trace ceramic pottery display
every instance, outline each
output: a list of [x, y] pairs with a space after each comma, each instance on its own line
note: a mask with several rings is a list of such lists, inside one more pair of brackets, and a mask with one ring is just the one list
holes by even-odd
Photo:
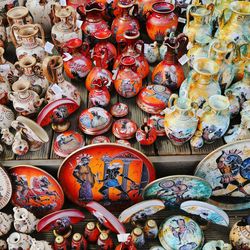
[[162, 115], [153, 115], [148, 119], [147, 123], [149, 127], [154, 127], [156, 130], [157, 136], [165, 136], [166, 134], [164, 126], [164, 116]]
[[126, 233], [126, 230], [121, 222], [111, 213], [104, 207], [98, 203], [94, 201], [92, 201], [87, 204], [85, 208], [95, 216], [101, 224], [102, 224], [107, 228], [114, 232], [119, 234], [123, 234]]
[[196, 102], [200, 106], [212, 95], [221, 95], [221, 90], [218, 82], [213, 79], [219, 72], [219, 65], [211, 59], [203, 58], [199, 58], [194, 61], [193, 69], [195, 70], [189, 72], [189, 74], [187, 78], [182, 84], [179, 91], [179, 96], [182, 97], [188, 98], [192, 101]]
[[162, 224], [159, 229], [159, 239], [163, 247], [167, 250], [172, 250], [187, 249], [198, 250], [202, 247], [204, 240], [204, 236], [202, 231], [198, 224], [193, 220], [185, 216], [178, 215], [167, 218]]
[[119, 221], [122, 223], [127, 223], [140, 221], [145, 220], [151, 215], [152, 215], [166, 208], [165, 207], [164, 203], [161, 200], [153, 199], [152, 200], [144, 201], [138, 203], [128, 208], [122, 212], [119, 216]]
[[89, 93], [88, 98], [89, 107], [94, 107], [92, 106], [99, 107], [104, 107], [108, 106], [108, 105], [110, 101], [110, 94], [108, 88], [104, 85], [106, 84], [100, 83], [102, 84], [96, 84], [96, 86], [92, 89], [91, 89]]
[[160, 114], [167, 106], [170, 95], [171, 95], [171, 91], [166, 87], [161, 85], [148, 85], [141, 90], [137, 97], [136, 102], [139, 107], [140, 108], [144, 111], [150, 114]]
[[126, 104], [119, 102], [111, 106], [110, 112], [112, 116], [119, 118], [123, 117], [127, 115], [128, 115], [129, 111], [129, 109], [127, 105], [128, 104]]
[[169, 100], [168, 107], [163, 112], [165, 113], [164, 126], [167, 136], [173, 144], [178, 146], [183, 144], [191, 139], [195, 132], [197, 128], [198, 122], [198, 118], [190, 100], [185, 98], [179, 98], [177, 94], [172, 94]]
[[[24, 56], [26, 55], [33, 56], [37, 59], [38, 62], [42, 62], [46, 55], [46, 53], [44, 49], [45, 41], [45, 37], [44, 32], [40, 24], [34, 24], [18, 25], [14, 24], [11, 28], [11, 38], [13, 43], [16, 48], [16, 54], [18, 59], [20, 59]], [[42, 39], [37, 39], [38, 35], [40, 35]], [[17, 40], [16, 36], [20, 39], [21, 40]]]
[[40, 217], [42, 216], [58, 210], [63, 206], [64, 200], [64, 195], [62, 189], [58, 183], [53, 177], [43, 170], [37, 168], [33, 166], [25, 165], [21, 165], [10, 168], [10, 174], [13, 185], [12, 204], [16, 206], [24, 207], [35, 215]]
[[152, 11], [148, 13], [147, 17], [146, 26], [147, 31], [148, 35], [152, 41], [162, 42], [165, 36], [171, 32], [175, 32], [178, 24], [178, 16], [174, 13], [175, 7], [173, 4], [161, 1], [160, 2], [154, 3], [152, 6]]
[[[9, 202], [11, 198], [12, 194], [12, 188], [11, 181], [7, 173], [3, 167], [1, 165], [0, 168], [0, 209], [2, 210]], [[1, 229], [0, 231], [2, 231]]]
[[85, 143], [83, 138], [81, 134], [77, 132], [73, 131], [65, 131], [57, 136], [55, 140], [53, 145], [54, 153], [61, 157], [66, 157], [73, 152], [78, 149], [84, 146]]
[[82, 33], [81, 29], [77, 27], [76, 22], [76, 11], [70, 6], [60, 6], [57, 2], [53, 7], [52, 11], [53, 15], [53, 19], [54, 24], [51, 30], [51, 34], [52, 40], [55, 46], [60, 50], [65, 43], [71, 39], [75, 38], [82, 39]]
[[63, 66], [64, 64], [64, 70], [66, 74], [69, 78], [77, 80], [81, 80], [86, 77], [92, 68], [92, 62], [90, 58], [89, 47], [88, 43], [84, 42], [84, 44], [81, 39], [77, 38], [73, 38], [75, 39], [71, 39], [64, 44], [63, 46], [63, 50], [71, 55], [72, 58], [70, 59], [65, 58], [64, 61]]
[[[213, 191], [213, 197], [220, 196], [220, 200], [221, 204], [217, 204], [226, 210], [231, 210], [246, 209], [250, 207], [250, 203], [246, 200], [250, 193], [249, 174], [249, 160], [250, 162], [249, 152], [250, 140], [244, 140], [225, 145], [217, 149], [212, 152], [201, 161], [196, 168], [195, 175], [203, 178], [211, 184]], [[233, 204], [233, 200], [237, 198], [240, 198], [237, 203]], [[227, 198], [222, 204], [222, 196], [227, 196]], [[230, 205], [230, 201], [232, 202]]]
[[13, 220], [13, 216], [11, 215], [7, 215], [6, 213], [0, 212], [0, 219], [1, 223], [0, 228], [0, 236], [6, 235], [6, 234], [10, 231]]
[[[109, 143], [107, 144], [96, 144], [85, 147], [76, 151], [65, 159], [58, 172], [58, 179], [62, 186], [66, 196], [73, 202], [82, 206], [87, 202], [93, 200], [106, 204], [123, 204], [127, 206], [132, 203], [136, 203], [142, 199], [141, 192], [144, 187], [155, 178], [155, 172], [151, 162], [142, 154], [132, 148], [123, 146], [116, 144]], [[126, 200], [126, 204], [122, 203]]]
[[[162, 62], [159, 63], [154, 69], [152, 73], [152, 82], [155, 84], [163, 85], [167, 87], [172, 90], [174, 90], [178, 89], [184, 80], [185, 79], [183, 67], [181, 65], [178, 61], [178, 58], [182, 56], [185, 52], [185, 48], [186, 48], [188, 41], [188, 37], [183, 34], [181, 34], [176, 37], [175, 37], [174, 33], [171, 33], [167, 39], [166, 38], [165, 43], [167, 47], [167, 51]], [[177, 57], [177, 53], [178, 51], [178, 55]]]
[[249, 250], [250, 248], [250, 217], [248, 216], [249, 217], [242, 218], [242, 220], [235, 223], [232, 228], [229, 236], [230, 238], [230, 242], [234, 248], [234, 249], [239, 250]]
[[32, 237], [26, 234], [14, 232], [12, 234], [11, 233], [7, 239], [8, 247], [9, 250], [14, 250], [20, 248], [24, 250], [29, 250], [31, 246], [32, 242]]
[[94, 135], [99, 135], [104, 133], [108, 131], [112, 125], [113, 120], [111, 114], [104, 109], [99, 107], [91, 107], [93, 108], [86, 109], [80, 114], [79, 119], [79, 127], [85, 134]]
[[224, 250], [232, 250], [232, 248], [231, 244], [228, 244], [221, 240], [216, 241], [214, 240], [215, 241], [211, 241], [207, 242], [203, 247], [202, 250], [215, 250], [219, 249]]
[[133, 121], [129, 119], [125, 118], [117, 120], [113, 123], [112, 129], [112, 133], [118, 138], [123, 139], [130, 139], [134, 137], [137, 130], [137, 124]]
[[221, 209], [220, 209], [217, 207], [208, 203], [199, 201], [186, 201], [181, 204], [180, 209], [184, 210], [186, 212], [191, 214], [200, 216], [202, 219], [215, 224], [221, 225], [227, 227], [229, 226], [229, 218], [227, 214]]
[[200, 178], [194, 176], [184, 175], [175, 175], [173, 176], [163, 177], [152, 182], [145, 187], [142, 194], [144, 199], [159, 199], [163, 201], [166, 207], [171, 206], [178, 206], [184, 201], [193, 199], [198, 200], [207, 200], [212, 194], [212, 188], [208, 182]]
[[105, 136], [95, 136], [91, 141], [90, 145], [91, 144], [95, 144], [104, 143], [110, 143], [111, 142], [109, 138]]

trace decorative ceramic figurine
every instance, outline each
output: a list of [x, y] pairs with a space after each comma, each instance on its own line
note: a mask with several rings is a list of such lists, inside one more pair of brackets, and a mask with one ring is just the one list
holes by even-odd
[[95, 223], [93, 222], [88, 222], [85, 227], [84, 231], [84, 235], [87, 241], [92, 243], [96, 243], [98, 239], [100, 232], [98, 228], [97, 228]]
[[13, 221], [13, 216], [11, 215], [7, 215], [6, 213], [0, 212], [0, 236], [6, 235], [10, 230], [11, 229], [11, 225]]
[[49, 102], [64, 98], [68, 98], [74, 101], [79, 105], [80, 105], [81, 99], [80, 94], [76, 87], [72, 84], [64, 79], [63, 74], [63, 61], [62, 57], [58, 56], [53, 56], [49, 57], [45, 57], [47, 58], [43, 61], [43, 72], [45, 76], [47, 79], [51, 84], [48, 89], [46, 95], [46, 100]]
[[85, 238], [79, 233], [75, 233], [72, 238], [71, 247], [72, 249], [87, 250], [87, 242]]
[[160, 56], [158, 46], [156, 40], [154, 43], [148, 44], [144, 44], [144, 55], [147, 60], [150, 64], [154, 63], [158, 60]]
[[18, 207], [14, 207], [13, 209], [14, 213], [14, 227], [17, 232], [30, 234], [31, 233], [34, 231], [38, 222], [38, 219], [30, 212], [27, 209]]
[[[158, 64], [154, 69], [152, 73], [152, 81], [154, 84], [158, 84], [163, 85], [167, 87], [172, 90], [174, 90], [178, 89], [185, 78], [183, 69], [181, 65], [178, 61], [178, 59], [179, 56], [179, 58], [185, 53], [185, 49], [187, 45], [188, 41], [188, 37], [183, 34], [181, 34], [176, 37], [175, 38], [174, 33], [171, 33], [168, 38], [165, 42], [168, 48], [163, 61]], [[176, 53], [177, 53], [178, 51], [178, 57]]]
[[131, 233], [132, 241], [135, 245], [136, 246], [139, 248], [143, 246], [145, 244], [145, 240], [144, 233], [141, 228], [137, 227], [133, 229]]
[[[46, 55], [45, 48], [44, 50], [45, 41], [45, 37], [44, 32], [40, 24], [34, 24], [18, 25], [14, 24], [11, 28], [11, 37], [12, 41], [16, 48], [16, 54], [18, 59], [21, 59], [24, 55], [34, 56], [38, 62], [42, 62]], [[37, 39], [39, 32], [41, 36], [41, 39]], [[17, 37], [21, 40], [17, 40], [16, 36], [17, 34]]]
[[165, 113], [164, 126], [167, 136], [174, 145], [182, 145], [186, 142], [189, 141], [194, 134], [197, 128], [198, 122], [198, 118], [195, 110], [190, 100], [185, 98], [180, 98], [175, 94], [171, 94], [168, 104], [168, 108], [163, 111]]
[[232, 250], [232, 248], [231, 244], [228, 244], [221, 240], [216, 241], [214, 240], [212, 241], [210, 241], [205, 244], [202, 249], [203, 250], [218, 250], [216, 249], [225, 250]]
[[15, 63], [15, 67], [19, 72], [19, 80], [26, 81], [30, 82], [30, 86], [29, 88], [34, 91], [42, 98], [45, 94], [49, 85], [48, 81], [45, 78], [42, 73], [42, 68], [41, 64], [37, 62], [36, 58], [32, 56], [25, 55], [19, 60], [20, 61]]
[[23, 139], [22, 138], [21, 132], [19, 130], [15, 135], [14, 140], [12, 145], [12, 149], [13, 153], [18, 155], [21, 156], [27, 154], [29, 150], [29, 145], [27, 141]]
[[32, 239], [30, 235], [14, 232], [7, 238], [8, 248], [10, 250], [21, 249], [26, 250], [30, 250], [31, 245], [32, 243]]
[[63, 50], [70, 54], [72, 58], [68, 59], [67, 57], [63, 59], [64, 61], [64, 70], [66, 74], [69, 78], [77, 80], [81, 80], [86, 77], [92, 68], [92, 61], [90, 60], [89, 47], [88, 43], [84, 42], [84, 44], [81, 39], [77, 38], [73, 38], [73, 39], [68, 40], [63, 47]]
[[10, 92], [8, 96], [9, 96], [9, 99], [13, 102], [13, 106], [15, 110], [19, 113], [24, 116], [28, 116], [38, 112], [44, 100], [43, 98], [40, 98], [38, 94], [34, 91], [29, 89], [30, 87], [30, 82], [26, 80], [22, 79], [17, 80], [12, 86], [13, 92]]
[[109, 233], [103, 232], [102, 231], [98, 238], [97, 243], [97, 244], [99, 247], [99, 249], [107, 250], [111, 250], [114, 249], [114, 244], [112, 238], [107, 234]]
[[0, 249], [3, 250], [7, 250], [8, 248], [6, 241], [2, 240], [0, 240]]
[[34, 239], [32, 239], [32, 246], [31, 244], [30, 250], [53, 250], [52, 246], [47, 242], [42, 240], [43, 241], [38, 241]]
[[51, 34], [54, 45], [59, 49], [61, 49], [64, 44], [71, 39], [75, 38], [82, 39], [82, 33], [81, 29], [77, 27], [76, 22], [76, 11], [70, 6], [61, 6], [57, 3], [51, 6], [53, 6], [54, 20], [54, 24], [51, 31]]
[[112, 130], [113, 134], [118, 138], [123, 139], [130, 139], [134, 137], [137, 130], [137, 124], [133, 121], [129, 119], [125, 118], [117, 120], [113, 123]]
[[174, 13], [175, 7], [173, 4], [166, 2], [161, 1], [153, 4], [151, 13], [147, 16], [146, 27], [148, 35], [152, 41], [162, 42], [163, 41], [165, 36], [171, 32], [175, 32], [178, 24], [178, 16]]
[[231, 243], [234, 249], [239, 250], [249, 250], [250, 248], [250, 218], [249, 216], [247, 217], [242, 218], [242, 220], [235, 223], [232, 228], [229, 235], [230, 239], [230, 243]]

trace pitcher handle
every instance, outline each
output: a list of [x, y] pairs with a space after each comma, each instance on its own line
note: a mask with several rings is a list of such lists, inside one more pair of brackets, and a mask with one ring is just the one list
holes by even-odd
[[16, 62], [14, 65], [15, 69], [18, 71], [18, 75], [20, 76], [23, 75], [24, 69], [21, 67], [19, 62]]
[[47, 57], [43, 60], [42, 67], [43, 73], [47, 80], [51, 83], [55, 83], [56, 79], [56, 78], [51, 67], [53, 63], [52, 60], [55, 60], [53, 59], [55, 58], [47, 56], [49, 57]]
[[208, 58], [212, 58], [213, 47], [217, 42], [218, 44], [218, 40], [216, 39], [212, 41], [209, 46], [208, 51]]
[[12, 91], [8, 93], [8, 99], [12, 101], [15, 99], [14, 92], [15, 91]]
[[210, 14], [209, 17], [210, 15], [209, 21], [210, 21], [212, 17], [214, 12], [215, 6], [213, 3], [209, 3], [211, 4], [206, 5], [206, 9], [209, 10], [210, 10]]
[[187, 7], [186, 14], [186, 24], [188, 28], [190, 25], [190, 12], [193, 7], [196, 7], [194, 5], [190, 5]]
[[16, 48], [20, 46], [20, 44], [18, 42], [14, 33], [14, 31], [19, 31], [21, 26], [16, 24], [14, 24], [11, 26], [10, 35], [12, 42]]
[[42, 64], [40, 63], [36, 63], [33, 67], [33, 68], [35, 75], [36, 75], [40, 78], [44, 78], [42, 71]]
[[169, 99], [168, 104], [168, 108], [170, 108], [174, 106], [174, 101], [178, 99], [180, 97], [176, 94], [172, 94]]
[[42, 41], [42, 45], [45, 46], [45, 34], [44, 30], [40, 24], [34, 24], [34, 28], [39, 30], [41, 37]]
[[218, 18], [219, 29], [222, 29], [224, 27], [225, 23], [225, 12], [229, 10], [229, 8], [225, 8], [222, 12], [221, 16]]
[[178, 35], [176, 39], [177, 41], [178, 42], [179, 42], [178, 54], [178, 58], [180, 58], [185, 54], [187, 53], [187, 45], [189, 41], [188, 37], [183, 33], [182, 33]]
[[229, 52], [229, 56], [226, 60], [227, 62], [231, 64], [236, 55], [236, 49], [237, 47], [235, 42], [232, 41], [228, 43], [227, 47], [230, 51]]

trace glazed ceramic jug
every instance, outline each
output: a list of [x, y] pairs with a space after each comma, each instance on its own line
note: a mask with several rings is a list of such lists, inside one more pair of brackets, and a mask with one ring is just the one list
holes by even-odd
[[202, 134], [202, 139], [207, 143], [211, 143], [220, 138], [222, 138], [228, 129], [230, 122], [229, 101], [227, 97], [220, 95], [214, 95], [209, 98], [209, 100], [203, 105], [201, 113], [200, 111], [199, 114], [199, 118], [198, 129]]
[[229, 42], [233, 41], [238, 45], [236, 46], [241, 46], [241, 45], [249, 42], [250, 36], [250, 2], [246, 1], [235, 1], [230, 4], [231, 15], [228, 21], [225, 21], [224, 11], [219, 21], [219, 28], [216, 33], [215, 36], [219, 39]]
[[118, 47], [118, 56], [114, 64], [114, 68], [115, 70], [118, 66], [123, 56], [132, 56], [135, 58], [136, 62], [137, 73], [143, 78], [147, 77], [147, 76], [149, 72], [149, 65], [145, 57], [144, 56], [144, 43], [142, 40], [138, 40], [141, 33], [137, 30], [128, 30], [123, 34], [125, 41], [124, 43], [120, 43]]
[[66, 6], [68, 7], [63, 7], [58, 4], [54, 4], [56, 5], [53, 5], [54, 24], [51, 31], [51, 34], [54, 45], [60, 50], [67, 41], [74, 38], [82, 39], [82, 33], [81, 29], [77, 27], [76, 22], [76, 13], [75, 9], [72, 8], [74, 7]]
[[79, 105], [80, 105], [81, 99], [80, 94], [76, 87], [69, 82], [64, 79], [63, 72], [63, 62], [62, 57], [58, 56], [52, 56], [50, 57], [46, 57], [42, 64], [43, 70], [43, 72], [45, 76], [51, 85], [48, 87], [46, 95], [46, 99], [49, 103], [50, 102], [63, 98], [68, 98], [73, 100]]
[[34, 91], [29, 89], [30, 87], [30, 83], [29, 81], [22, 79], [17, 80], [12, 86], [12, 88], [13, 92], [10, 92], [8, 96], [9, 96], [9, 99], [13, 102], [13, 106], [15, 110], [19, 113], [24, 116], [27, 116], [38, 112], [44, 100], [43, 98], [40, 99], [39, 95]]
[[[118, 6], [121, 10], [121, 14], [114, 19], [112, 23], [111, 30], [116, 39], [116, 40], [119, 44], [119, 42], [125, 41], [124, 35], [126, 31], [127, 31], [131, 30], [135, 32], [140, 29], [139, 23], [137, 19], [132, 16], [138, 15], [137, 14], [137, 5], [135, 5], [135, 1], [133, 0], [119, 0], [118, 2]], [[132, 15], [130, 15], [130, 10], [134, 10], [133, 11]]]
[[178, 16], [174, 13], [175, 7], [173, 4], [162, 1], [158, 2], [157, 2], [152, 5], [152, 13], [148, 14], [146, 23], [146, 27], [148, 35], [152, 41], [162, 42], [163, 41], [165, 36], [171, 32], [175, 32], [178, 24]]
[[[45, 37], [44, 32], [40, 24], [34, 24], [18, 25], [14, 24], [11, 28], [11, 38], [13, 43], [16, 48], [16, 54], [18, 59], [21, 59], [24, 55], [28, 55], [33, 56], [37, 59], [38, 62], [40, 62], [45, 58], [46, 54], [44, 47], [45, 43]], [[39, 33], [40, 33], [41, 37], [41, 39], [37, 38]], [[16, 35], [18, 36], [19, 40], [16, 39]]]
[[36, 23], [40, 24], [45, 32], [47, 38], [48, 36], [49, 38], [51, 30], [52, 26], [52, 21], [50, 16], [51, 16], [52, 5], [56, 3], [56, 0], [27, 0], [25, 5], [29, 10], [34, 20], [34, 23]]
[[[154, 69], [152, 73], [152, 81], [154, 84], [163, 85], [167, 87], [172, 90], [175, 90], [179, 88], [181, 84], [184, 80], [185, 79], [184, 72], [182, 65], [178, 62], [178, 57], [180, 58], [185, 52], [185, 48], [186, 48], [188, 42], [188, 38], [182, 33], [176, 37], [175, 38], [174, 33], [171, 33], [169, 37], [166, 41], [166, 44], [168, 48], [163, 61], [158, 64]], [[178, 56], [177, 55], [178, 52]]]
[[194, 70], [192, 70], [182, 84], [179, 91], [179, 96], [182, 97], [188, 98], [195, 102], [200, 106], [212, 95], [221, 94], [221, 90], [218, 82], [213, 79], [218, 74], [219, 70], [219, 65], [211, 59], [203, 58], [199, 58], [194, 61]]
[[190, 140], [194, 134], [197, 128], [198, 122], [198, 117], [196, 116], [196, 112], [190, 100], [185, 98], [181, 98], [176, 94], [172, 94], [169, 99], [168, 106], [163, 112], [165, 113], [164, 126], [167, 136], [174, 145], [179, 146]]
[[219, 66], [220, 68], [218, 74], [215, 79], [219, 82], [222, 91], [223, 91], [230, 86], [234, 78], [235, 72], [235, 68], [233, 64], [234, 55], [235, 55], [236, 44], [233, 42], [228, 43], [221, 40], [213, 40], [210, 44], [208, 54], [209, 58], [213, 59]]
[[153, 63], [154, 63], [158, 60], [160, 56], [158, 46], [156, 40], [154, 43], [148, 44], [144, 44], [144, 56], [150, 64]]
[[84, 44], [81, 39], [75, 38], [73, 38], [66, 42], [64, 46], [63, 45], [63, 50], [70, 54], [72, 58], [68, 59], [64, 58], [64, 69], [66, 74], [69, 78], [77, 80], [81, 80], [86, 77], [92, 68], [92, 62], [90, 58], [89, 47], [88, 43], [84, 42]]
[[30, 82], [30, 89], [34, 91], [42, 98], [45, 94], [49, 85], [48, 81], [45, 78], [42, 73], [42, 67], [40, 63], [37, 63], [36, 58], [32, 56], [28, 56], [24, 56], [19, 60], [20, 61], [15, 63], [15, 68], [18, 70], [19, 74], [19, 80], [26, 81]]
[[142, 79], [138, 73], [137, 73], [135, 64], [136, 62], [135, 58], [131, 56], [123, 56], [121, 60], [121, 64], [120, 64], [116, 78], [114, 82], [114, 86], [119, 95], [120, 95], [126, 98], [130, 98], [136, 96], [140, 90], [142, 86]]
[[[213, 26], [211, 21], [211, 17], [213, 12], [214, 5], [212, 4], [211, 4], [207, 6], [203, 5], [196, 5], [192, 4], [188, 6], [187, 11], [187, 22], [183, 30], [183, 33], [188, 36], [189, 41], [190, 43], [194, 43], [196, 35], [199, 34], [199, 35], [212, 36]], [[193, 20], [190, 20], [192, 16]]]
[[0, 78], [8, 81], [8, 76], [13, 73], [14, 69], [15, 69], [13, 64], [6, 60], [3, 56], [5, 51], [4, 48], [0, 47]]

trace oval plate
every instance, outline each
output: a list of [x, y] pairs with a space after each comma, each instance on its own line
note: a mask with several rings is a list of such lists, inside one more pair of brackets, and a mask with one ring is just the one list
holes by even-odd
[[66, 158], [63, 162], [58, 171], [58, 179], [67, 197], [73, 202], [82, 206], [87, 202], [93, 200], [98, 201], [106, 205], [115, 204], [113, 203], [125, 204], [128, 206], [141, 200], [142, 198], [141, 193], [143, 189], [147, 184], [155, 179], [155, 170], [148, 158], [138, 151], [132, 148], [112, 143], [105, 144], [95, 144], [87, 146], [76, 151]]
[[12, 194], [12, 187], [10, 178], [7, 173], [5, 169], [0, 165], [0, 210], [6, 206], [9, 202], [11, 198]]
[[176, 175], [172, 176], [169, 176], [158, 179], [151, 183], [146, 186], [143, 191], [143, 195], [144, 199], [159, 199], [164, 201], [165, 206], [178, 206], [184, 201], [193, 199], [200, 200], [206, 200], [210, 197], [212, 193], [212, 189], [209, 183], [201, 178], [188, 175]]
[[10, 168], [10, 174], [13, 186], [12, 203], [15, 206], [23, 207], [34, 213], [37, 217], [41, 217], [50, 213], [61, 209], [63, 205], [64, 201], [64, 195], [61, 187], [58, 183], [53, 177], [43, 170], [33, 166], [27, 165], [19, 165], [14, 167]]
[[[195, 175], [205, 179], [211, 184], [213, 191], [213, 197], [211, 197], [215, 202], [210, 202], [226, 210], [250, 209], [250, 203], [249, 199], [250, 195], [250, 140], [243, 140], [224, 145], [217, 149], [212, 152], [201, 161], [196, 168]], [[219, 199], [219, 203], [216, 199], [217, 195]], [[224, 195], [225, 199], [222, 199]]]

